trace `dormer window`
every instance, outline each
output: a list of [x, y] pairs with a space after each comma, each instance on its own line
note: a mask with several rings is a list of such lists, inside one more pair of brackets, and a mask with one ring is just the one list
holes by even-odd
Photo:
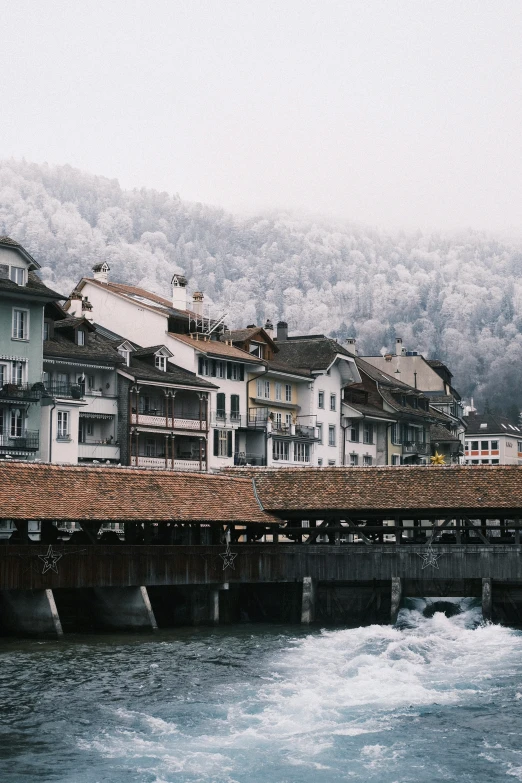
[[155, 357], [155, 367], [160, 370], [165, 372], [167, 368], [167, 357], [161, 354], [156, 354]]
[[77, 329], [77, 345], [82, 346], [86, 345], [85, 344], [85, 331], [81, 329]]
[[24, 286], [26, 282], [26, 269], [22, 267], [10, 266], [10, 280], [20, 286]]

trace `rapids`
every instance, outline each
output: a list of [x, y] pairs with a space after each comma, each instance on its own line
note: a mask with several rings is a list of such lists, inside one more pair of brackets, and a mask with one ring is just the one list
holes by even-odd
[[446, 599], [438, 605], [420, 599], [406, 601], [396, 627], [376, 626], [355, 629], [305, 631], [294, 627], [245, 625], [227, 628], [174, 630], [151, 636], [71, 636], [60, 642], [0, 640], [0, 780], [4, 783], [59, 781], [86, 783], [333, 783], [337, 781], [371, 781], [375, 783], [433, 783], [437, 781], [481, 782], [522, 780], [522, 633], [481, 622], [479, 609], [472, 599]]

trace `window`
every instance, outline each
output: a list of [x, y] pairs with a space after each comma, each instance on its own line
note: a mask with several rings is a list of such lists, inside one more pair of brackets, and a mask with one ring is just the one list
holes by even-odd
[[29, 311], [27, 310], [13, 309], [12, 334], [13, 339], [22, 339], [26, 340], [29, 339]]
[[325, 405], [324, 404], [324, 391], [319, 391], [318, 394], [318, 408], [323, 409], [324, 409]]
[[475, 459], [474, 458], [471, 462], [471, 464], [479, 464], [479, 460]]
[[336, 409], [336, 395], [334, 394], [330, 394], [330, 409], [331, 411], [335, 411]]
[[392, 457], [392, 465], [396, 466], [401, 464], [401, 456], [398, 454], [393, 454]]
[[322, 458], [318, 458], [318, 459], [317, 463], [320, 468], [323, 464], [323, 460]]
[[402, 442], [400, 429], [400, 425], [397, 423], [393, 423], [391, 430], [391, 439], [392, 443], [399, 446]]
[[258, 380], [257, 383], [257, 397], [259, 398], [270, 399], [270, 381], [266, 381]]
[[282, 384], [277, 382], [275, 384], [275, 400], [278, 401], [282, 401]]
[[85, 331], [81, 329], [77, 329], [77, 343], [80, 347], [85, 345]]
[[16, 361], [12, 363], [12, 383], [19, 386], [23, 384], [24, 380], [25, 362]]
[[350, 430], [350, 440], [353, 442], [359, 442], [359, 422], [352, 422], [352, 424]]
[[223, 457], [232, 457], [232, 442], [233, 434], [231, 430], [214, 430], [214, 456]]
[[7, 382], [8, 384], [8, 365], [6, 364], [0, 364], [0, 388], [2, 388]]
[[231, 403], [230, 416], [232, 421], [240, 421], [240, 399], [238, 394], [232, 394], [230, 399]]
[[23, 433], [23, 415], [21, 409], [11, 409], [10, 428], [10, 433], [11, 437], [21, 437]]
[[489, 460], [487, 459], [482, 459], [481, 462], [481, 464], [489, 464]]
[[285, 424], [288, 429], [289, 429], [292, 424], [292, 414], [288, 413], [286, 413], [285, 416]]
[[282, 413], [278, 412], [274, 414], [274, 425], [275, 429], [280, 430], [281, 430], [282, 426]]
[[336, 430], [335, 426], [331, 425], [329, 426], [328, 439], [328, 445], [331, 446], [335, 446], [336, 444]]
[[417, 409], [418, 407], [418, 398], [414, 397], [411, 400], [411, 404], [414, 409]]
[[211, 374], [211, 361], [208, 359], [203, 357], [199, 357], [199, 375], [210, 376]]
[[499, 459], [492, 459], [491, 462], [491, 464], [499, 464]]
[[363, 466], [371, 466], [372, 464], [372, 456], [366, 455], [364, 456], [363, 457]]
[[236, 363], [228, 362], [227, 365], [227, 378], [233, 380], [244, 381], [244, 366]]
[[290, 384], [286, 384], [285, 387], [285, 398], [286, 402], [292, 402], [292, 387]]
[[87, 387], [88, 391], [92, 391], [94, 389], [95, 381], [95, 376], [93, 375], [87, 375], [86, 377]]
[[251, 343], [249, 349], [250, 356], [251, 355], [257, 357], [262, 358], [262, 346], [259, 344], [255, 343]]
[[[491, 441], [491, 450], [498, 450], [499, 446], [498, 445], [498, 441]], [[519, 442], [519, 446], [518, 450], [521, 451], [522, 451], [522, 442]]]
[[321, 445], [323, 442], [323, 427], [322, 422], [321, 424], [317, 424], [318, 441]]
[[148, 438], [146, 439], [145, 448], [146, 456], [149, 457], [155, 457], [156, 455], [156, 443], [154, 439], [152, 438]]
[[43, 328], [43, 340], [45, 341], [49, 340], [49, 338], [50, 328], [49, 330], [50, 325], [48, 321], [44, 321]]
[[357, 466], [358, 466], [358, 455], [354, 453], [350, 455], [350, 466], [354, 467]]
[[57, 439], [69, 439], [69, 411], [58, 411], [57, 416]]
[[224, 378], [225, 376], [225, 366], [224, 362], [220, 361], [216, 361], [215, 364], [215, 376], [219, 378]]
[[10, 268], [10, 280], [18, 285], [22, 286], [25, 285], [25, 274], [26, 270], [23, 268], [12, 266]]
[[487, 441], [481, 441], [481, 450], [489, 450], [489, 442]]
[[167, 367], [167, 357], [163, 355], [159, 354], [155, 354], [155, 367], [160, 370], [162, 371], [166, 371]]
[[289, 445], [288, 441], [273, 439], [273, 453], [272, 455], [274, 460], [289, 461]]
[[478, 441], [471, 441], [471, 450], [478, 450]]
[[294, 460], [297, 462], [309, 462], [310, 458], [310, 449], [309, 444], [305, 443], [294, 443]]
[[130, 350], [120, 346], [118, 349], [118, 353], [124, 358], [126, 366], [129, 366], [130, 362]]
[[226, 395], [223, 393], [218, 393], [216, 397], [216, 417], [219, 419], [226, 419]]
[[328, 460], [328, 466], [331, 467], [335, 466], [336, 465], [336, 461], [334, 460]]
[[87, 436], [93, 436], [94, 432], [94, 424], [92, 420], [88, 419], [87, 419], [85, 423], [85, 431]]
[[368, 444], [373, 444], [373, 423], [364, 421], [363, 426], [363, 443]]

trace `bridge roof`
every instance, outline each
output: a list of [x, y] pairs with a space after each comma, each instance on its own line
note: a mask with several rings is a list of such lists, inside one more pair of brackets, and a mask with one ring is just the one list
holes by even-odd
[[0, 465], [0, 516], [6, 519], [132, 521], [235, 523], [268, 523], [278, 521], [263, 511], [256, 497], [251, 479], [243, 477], [110, 467], [62, 466], [2, 461]]
[[299, 512], [304, 519], [311, 510], [327, 515], [327, 512], [368, 513], [382, 516], [382, 512], [427, 511], [432, 516], [439, 512], [441, 516], [447, 511], [484, 513], [490, 511], [504, 511], [522, 515], [522, 466], [469, 466], [437, 467], [404, 467], [260, 469], [239, 469], [242, 475], [254, 476], [257, 494], [265, 510], [283, 517], [287, 514], [295, 517]]

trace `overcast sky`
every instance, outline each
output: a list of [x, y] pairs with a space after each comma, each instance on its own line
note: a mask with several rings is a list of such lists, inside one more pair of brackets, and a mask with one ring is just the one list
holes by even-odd
[[71, 165], [118, 179], [123, 187], [148, 186], [235, 210], [281, 207], [298, 207], [383, 226], [518, 229], [522, 215], [522, 0], [319, 0], [241, 0], [109, 0], [105, 1], [0, 0], [3, 28], [0, 52], [0, 156]]

